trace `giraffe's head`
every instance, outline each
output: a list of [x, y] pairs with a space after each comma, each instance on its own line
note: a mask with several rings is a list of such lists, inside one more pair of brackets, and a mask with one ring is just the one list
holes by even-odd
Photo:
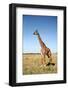
[[38, 30], [37, 30], [32, 34], [35, 35], [39, 35]]

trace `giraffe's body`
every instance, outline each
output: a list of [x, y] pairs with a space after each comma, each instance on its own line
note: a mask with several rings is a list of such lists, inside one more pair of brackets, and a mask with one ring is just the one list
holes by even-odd
[[43, 60], [42, 61], [46, 63], [45, 60], [45, 56], [47, 55], [49, 59], [50, 57], [50, 63], [52, 61], [51, 54], [51, 50], [45, 45], [40, 36], [37, 30], [36, 32], [35, 30], [34, 35], [37, 35], [38, 37], [39, 42], [41, 47], [41, 55], [43, 56]]

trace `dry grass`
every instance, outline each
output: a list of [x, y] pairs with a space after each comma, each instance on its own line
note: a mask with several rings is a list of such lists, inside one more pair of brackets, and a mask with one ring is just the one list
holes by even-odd
[[[25, 75], [38, 74], [44, 74], [53, 73], [57, 73], [57, 54], [54, 54], [52, 55], [53, 63], [55, 63], [54, 67], [53, 65], [46, 66], [46, 64], [42, 65], [41, 60], [41, 55], [39, 54], [25, 54], [23, 55], [22, 64], [23, 62], [22, 67], [22, 73]], [[49, 60], [47, 57], [46, 57], [45, 58], [47, 64]]]

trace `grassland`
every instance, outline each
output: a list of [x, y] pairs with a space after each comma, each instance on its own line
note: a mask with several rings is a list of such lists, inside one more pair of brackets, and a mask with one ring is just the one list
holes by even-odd
[[[54, 64], [55, 62], [55, 65], [52, 65], [46, 66], [46, 64], [42, 65], [41, 60], [41, 55], [39, 54], [34, 54], [31, 53], [27, 54], [23, 54], [22, 57], [23, 57], [22, 60], [22, 71], [23, 75], [27, 75], [36, 74], [44, 74], [53, 73], [57, 73], [57, 54], [52, 54], [52, 60]], [[48, 63], [49, 59], [48, 57], [45, 57], [46, 63]]]

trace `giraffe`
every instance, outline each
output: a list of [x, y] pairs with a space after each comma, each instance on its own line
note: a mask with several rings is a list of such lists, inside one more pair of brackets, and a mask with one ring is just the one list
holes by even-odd
[[[50, 49], [45, 45], [40, 36], [37, 30], [33, 33], [33, 35], [37, 35], [41, 48], [41, 56], [43, 56], [42, 63], [43, 65], [44, 63], [47, 65], [50, 65], [50, 64], [54, 65], [54, 63], [52, 63], [52, 54]], [[47, 64], [46, 63], [45, 58], [46, 54], [48, 56], [49, 60], [48, 64]]]

